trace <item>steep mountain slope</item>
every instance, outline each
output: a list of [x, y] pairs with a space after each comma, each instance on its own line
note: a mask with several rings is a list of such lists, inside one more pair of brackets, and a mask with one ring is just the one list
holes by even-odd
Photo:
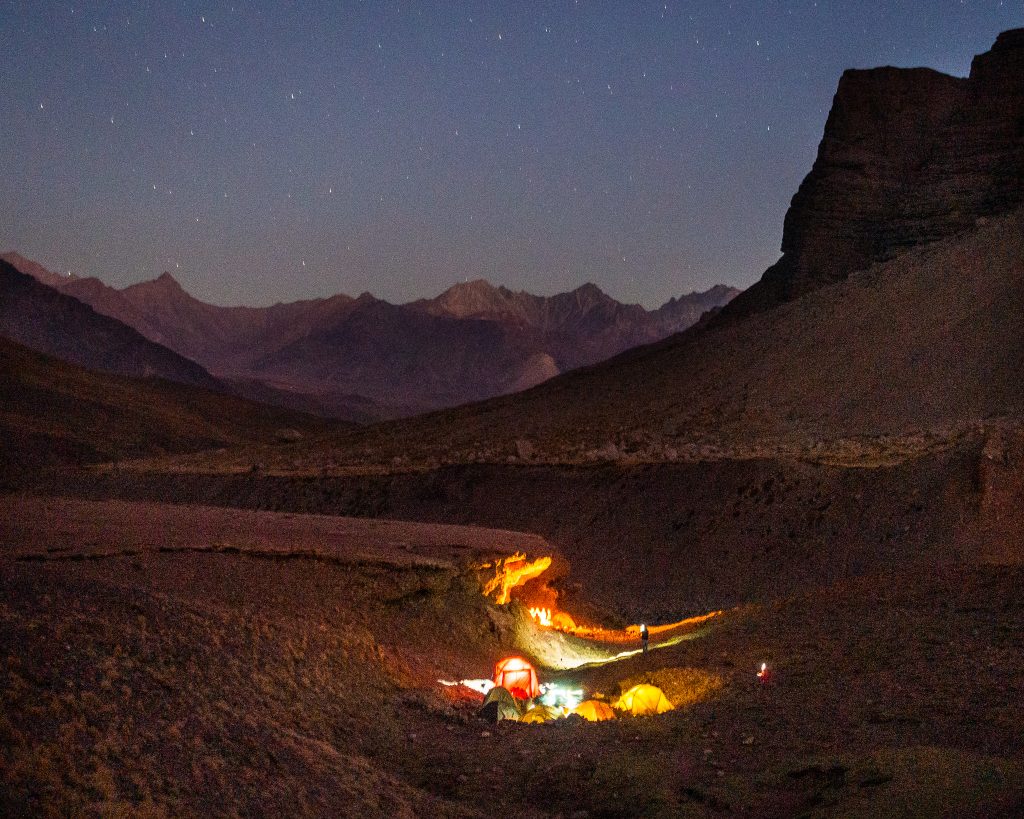
[[46, 285], [60, 289], [76, 281], [78, 277], [71, 275], [61, 275], [51, 271], [34, 261], [26, 258], [19, 253], [11, 251], [0, 254], [0, 260], [5, 261], [19, 271], [36, 279]]
[[[530, 365], [539, 345], [535, 333], [526, 328], [480, 319], [457, 319], [412, 311], [363, 295], [353, 306], [303, 337], [254, 363], [254, 371], [272, 382], [318, 384], [346, 392], [358, 392], [375, 399], [429, 406], [443, 406], [509, 391]], [[541, 379], [556, 373], [541, 369]]]
[[29, 479], [44, 468], [143, 456], [296, 438], [338, 428], [340, 424], [192, 387], [163, 381], [127, 378], [88, 371], [0, 338], [0, 430], [4, 443], [0, 451], [0, 482]]
[[913, 246], [972, 229], [978, 219], [1006, 213], [1024, 202], [1024, 28], [1001, 33], [991, 51], [974, 58], [969, 78], [954, 78], [929, 69], [883, 68], [847, 71], [841, 78], [814, 166], [799, 188], [786, 215], [781, 259], [724, 313], [732, 316], [763, 309], [844, 277]]
[[133, 326], [152, 340], [168, 346], [224, 375], [246, 375], [247, 362], [273, 351], [279, 346], [300, 337], [319, 321], [324, 320], [353, 301], [346, 296], [276, 305], [268, 308], [222, 307], [205, 303], [189, 295], [171, 274], [165, 272], [155, 280], [130, 286], [122, 290], [115, 289], [94, 278], [77, 279], [64, 284], [63, 291], [93, 306], [96, 310]]
[[[76, 491], [468, 523], [532, 530], [543, 534], [568, 557], [586, 594], [616, 610], [645, 617], [783, 595], [901, 563], [927, 572], [942, 564], [1024, 562], [1024, 328], [1024, 208], [973, 219], [949, 234], [942, 209], [932, 227], [920, 218], [921, 203], [912, 197], [892, 203], [892, 225], [916, 223], [917, 239], [886, 251], [890, 257], [828, 283], [821, 281], [763, 310], [735, 313], [600, 364], [563, 375], [524, 393], [400, 422], [377, 425], [283, 453], [272, 447], [137, 465], [131, 480], [95, 476]], [[846, 238], [876, 231], [874, 216], [838, 201], [831, 210], [838, 258]], [[993, 145], [1023, 120], [1009, 105], [992, 124]], [[960, 179], [962, 202], [975, 201], [974, 183], [991, 192], [987, 172]], [[926, 166], [928, 157], [893, 157], [893, 165]], [[875, 97], [877, 109], [899, 109], [902, 98]], [[255, 483], [236, 477], [255, 463], [264, 471]], [[921, 115], [921, 144], [928, 147], [929, 116]], [[887, 171], [877, 181], [881, 188], [893, 182]]]
[[723, 286], [673, 299], [655, 311], [616, 302], [591, 284], [550, 298], [517, 293], [479, 281], [455, 286], [437, 298], [396, 306], [364, 294], [357, 299], [342, 295], [263, 308], [223, 307], [207, 304], [189, 295], [170, 274], [117, 291], [94, 278], [62, 279], [38, 267], [24, 266], [100, 312], [133, 326], [147, 337], [201, 363], [216, 375], [241, 383], [260, 382], [302, 397], [288, 405], [348, 409], [347, 417], [356, 417], [359, 397], [371, 405], [369, 416], [387, 417], [484, 398], [530, 387], [569, 369], [597, 362], [638, 344], [648, 343], [692, 325], [707, 311], [721, 307], [739, 291]]
[[115, 319], [100, 314], [78, 300], [62, 293], [17, 270], [7, 262], [0, 261], [0, 334], [29, 347], [90, 369], [138, 377], [156, 377], [217, 390], [222, 385], [198, 364], [140, 335], [137, 331]]
[[858, 436], [901, 436], [1024, 411], [1024, 381], [1020, 377], [1024, 343], [1019, 317], [1024, 314], [1024, 211], [1018, 211], [965, 234], [914, 250], [768, 312], [718, 326], [704, 327], [624, 354], [604, 364], [570, 373], [525, 393], [459, 409], [372, 427], [336, 442], [335, 451], [309, 452], [309, 458], [356, 464], [404, 458], [411, 462], [502, 461], [518, 453], [517, 441], [527, 441], [531, 459], [557, 462], [617, 459], [627, 454], [645, 460], [716, 457], [716, 453], [755, 453], [762, 450], [808, 452], [825, 441]]

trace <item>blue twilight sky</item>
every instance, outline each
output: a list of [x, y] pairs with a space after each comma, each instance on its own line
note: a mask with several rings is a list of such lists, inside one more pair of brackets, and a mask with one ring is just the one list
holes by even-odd
[[655, 306], [674, 295], [724, 282], [747, 287], [777, 258], [785, 208], [813, 160], [839, 75], [847, 67], [923, 65], [966, 76], [973, 54], [989, 49], [999, 31], [1024, 25], [1024, 0], [726, 2], [722, 1], [393, 2], [67, 2], [0, 0], [0, 250], [15, 249], [55, 270], [98, 276], [119, 287], [170, 270], [195, 296], [222, 304], [257, 304], [362, 290], [398, 302], [435, 294], [459, 280], [478, 278], [547, 295], [592, 281], [620, 300]]

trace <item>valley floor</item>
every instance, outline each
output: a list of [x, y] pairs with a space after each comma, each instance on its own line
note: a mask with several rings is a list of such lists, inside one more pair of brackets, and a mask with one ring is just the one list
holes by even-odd
[[[480, 698], [464, 689], [442, 687], [436, 680], [487, 676], [497, 658], [538, 643], [521, 607], [496, 607], [482, 596], [468, 567], [485, 555], [545, 547], [538, 537], [490, 530], [193, 507], [9, 496], [0, 500], [0, 813], [12, 816], [75, 815], [702, 816], [1016, 816], [1024, 809], [1024, 678], [1018, 673], [1024, 629], [1023, 568], [946, 566], [929, 573], [880, 573], [772, 602], [733, 608], [701, 624], [687, 639], [615, 662], [556, 674], [589, 690], [614, 696], [621, 686], [646, 679], [661, 686], [677, 706], [665, 715], [592, 724], [573, 719], [540, 725], [486, 724], [475, 717]], [[754, 674], [763, 661], [773, 672], [767, 685]]]

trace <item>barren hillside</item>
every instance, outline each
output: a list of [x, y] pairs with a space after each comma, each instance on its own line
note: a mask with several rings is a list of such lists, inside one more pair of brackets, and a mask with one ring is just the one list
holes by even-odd
[[[475, 715], [483, 697], [467, 688], [443, 686], [437, 680], [489, 676], [495, 661], [513, 651], [528, 655], [542, 633], [525, 625], [523, 609], [495, 606], [462, 569], [477, 556], [541, 543], [513, 533], [159, 506], [0, 498], [0, 662], [0, 810], [6, 815], [169, 815], [234, 813], [353, 816], [612, 815], [677, 816], [846, 816], [1011, 817], [1024, 805], [1024, 767], [1019, 740], [1022, 696], [1016, 635], [1022, 627], [1018, 570], [977, 569], [935, 572], [928, 576], [882, 575], [778, 602], [725, 612], [682, 641], [597, 666], [568, 672], [538, 664], [541, 676], [610, 700], [637, 681], [658, 684], [676, 707], [665, 714], [591, 723], [575, 717], [538, 725], [483, 722]], [[769, 684], [760, 684], [754, 672], [765, 661], [773, 673]]]
[[238, 445], [257, 441], [292, 440], [337, 428], [341, 422], [327, 422], [309, 415], [257, 404], [194, 387], [153, 379], [136, 379], [94, 372], [42, 355], [0, 337], [0, 425], [5, 443], [0, 454], [0, 479], [4, 484], [32, 482], [46, 469], [127, 458]]
[[1024, 408], [1020, 363], [1024, 345], [1018, 317], [1024, 312], [1024, 211], [980, 224], [974, 231], [919, 248], [767, 312], [738, 321], [699, 328], [624, 354], [608, 363], [566, 375], [525, 393], [405, 421], [379, 425], [280, 458], [271, 450], [196, 464], [200, 469], [231, 470], [255, 460], [280, 471], [336, 470], [375, 463], [412, 465], [482, 461], [579, 462], [628, 459], [648, 461], [784, 454], [820, 458], [877, 458], [887, 448], [920, 448], [932, 432], [945, 439], [954, 430], [988, 418], [1016, 414]]

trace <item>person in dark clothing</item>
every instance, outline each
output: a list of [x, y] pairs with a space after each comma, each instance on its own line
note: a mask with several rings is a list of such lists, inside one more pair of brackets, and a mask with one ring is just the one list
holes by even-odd
[[648, 649], [649, 641], [649, 632], [645, 624], [641, 624], [640, 629], [640, 635], [642, 643], [642, 649], [643, 653], [647, 653]]

